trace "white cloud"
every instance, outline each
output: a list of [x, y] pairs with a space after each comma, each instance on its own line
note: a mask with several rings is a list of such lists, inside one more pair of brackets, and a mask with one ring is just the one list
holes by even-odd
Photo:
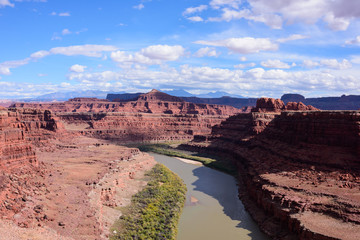
[[185, 54], [185, 50], [182, 46], [178, 45], [173, 46], [165, 45], [153, 45], [142, 49], [138, 52], [134, 53], [129, 53], [122, 51], [111, 52], [111, 56], [112, 60], [117, 62], [121, 64], [120, 67], [130, 67], [134, 64], [157, 65], [161, 64], [164, 61], [175, 61]]
[[218, 53], [217, 53], [215, 48], [204, 47], [206, 48], [201, 48], [193, 55], [196, 57], [202, 57], [206, 56], [211, 57], [216, 57], [220, 54]]
[[199, 16], [194, 16], [192, 17], [188, 17], [187, 19], [194, 22], [200, 22], [204, 21], [203, 18], [202, 18]]
[[182, 46], [178, 45], [173, 46], [165, 45], [155, 45], [147, 47], [141, 50], [141, 52], [143, 55], [152, 59], [155, 59], [169, 61], [174, 61], [178, 59], [180, 57], [184, 55], [185, 50]]
[[281, 29], [282, 25], [282, 20], [280, 16], [273, 14], [262, 14], [264, 13], [259, 14], [255, 14], [248, 9], [236, 10], [227, 8], [223, 8], [222, 11], [222, 15], [219, 17], [210, 17], [207, 21], [214, 22], [218, 22], [225, 21], [229, 22], [233, 20], [238, 20], [243, 18], [249, 20], [251, 20], [257, 22], [261, 22], [266, 24], [274, 29]]
[[274, 29], [281, 29], [284, 22], [287, 24], [299, 23], [314, 24], [320, 20], [326, 23], [331, 30], [338, 31], [343, 31], [347, 29], [352, 20], [360, 17], [360, 11], [358, 6], [359, 2], [358, 0], [276, 0], [272, 1], [266, 0], [247, 0], [247, 4], [240, 5], [246, 1], [236, 0], [211, 0], [210, 5], [213, 9], [217, 9], [221, 11], [221, 15], [217, 17], [210, 17], [207, 21], [230, 21], [240, 19], [245, 19], [257, 22], [261, 22], [269, 26]]
[[310, 60], [304, 60], [302, 65], [305, 67], [311, 68], [318, 67], [324, 67], [332, 69], [343, 70], [352, 68], [352, 66], [351, 62], [346, 59], [344, 59], [340, 62], [336, 59], [321, 59], [319, 62]]
[[66, 35], [71, 34], [71, 31], [68, 29], [63, 29], [61, 33], [63, 34], [61, 35]]
[[339, 62], [335, 59], [324, 59], [320, 61], [320, 64], [327, 67], [334, 69], [345, 70], [343, 69], [348, 69], [352, 67], [352, 65], [348, 60], [344, 59], [340, 62]]
[[10, 3], [10, 1], [8, 0], [0, 0], [0, 7], [6, 7], [4, 6], [14, 7], [14, 4]]
[[220, 8], [218, 7], [226, 6], [231, 7], [237, 9], [238, 9], [240, 4], [241, 4], [242, 0], [211, 0], [210, 2], [210, 6], [216, 9]]
[[78, 64], [74, 64], [76, 65], [72, 65], [69, 70], [72, 72], [80, 73], [84, 72], [87, 67], [87, 66], [80, 65]]
[[31, 58], [35, 59], [42, 58], [49, 55], [51, 53], [48, 51], [42, 50], [37, 52], [36, 52], [30, 55]]
[[277, 42], [284, 43], [285, 42], [297, 40], [306, 39], [310, 37], [308, 36], [307, 36], [299, 34], [293, 34], [286, 38], [281, 38], [277, 40]]
[[346, 41], [345, 43], [349, 45], [360, 45], [360, 36], [357, 36], [355, 39]]
[[281, 60], [276, 59], [275, 60], [271, 60], [263, 61], [261, 63], [262, 66], [268, 68], [277, 68], [288, 69], [292, 67], [288, 64], [280, 61]]
[[304, 60], [303, 62], [303, 66], [306, 67], [311, 68], [316, 67], [321, 65], [317, 62], [310, 60]]
[[234, 65], [234, 68], [244, 69], [245, 68], [254, 67], [257, 65], [254, 63], [246, 63], [244, 64], [240, 64]]
[[229, 49], [230, 51], [245, 54], [257, 53], [261, 51], [274, 51], [278, 49], [278, 45], [272, 42], [267, 38], [256, 38], [247, 37], [243, 38], [231, 38], [222, 40], [210, 41], [203, 40], [194, 42], [197, 44], [201, 44], [203, 45], [214, 46], [225, 47]]
[[28, 64], [31, 59], [32, 58], [25, 58], [27, 59], [11, 61], [7, 61], [2, 63], [0, 63], [0, 74], [5, 75], [10, 75], [11, 73], [10, 69], [12, 68], [16, 68], [20, 66], [22, 66]]
[[102, 52], [108, 52], [117, 50], [117, 48], [113, 46], [109, 45], [92, 45], [88, 44], [86, 45], [78, 45], [66, 47], [56, 47], [49, 50], [50, 54], [59, 54], [69, 56], [81, 55], [91, 57], [101, 57], [103, 56]]
[[30, 57], [21, 60], [11, 61], [7, 61], [0, 64], [0, 74], [5, 75], [11, 75], [10, 69], [19, 67], [27, 64], [32, 61], [43, 58], [49, 55], [58, 54], [62, 55], [71, 56], [81, 55], [91, 57], [103, 57], [103, 52], [108, 52], [117, 50], [117, 48], [113, 46], [109, 45], [76, 45], [78, 46], [60, 47], [53, 48], [48, 51], [42, 50], [34, 53], [30, 55]]
[[133, 6], [134, 9], [140, 10], [144, 8], [145, 7], [141, 2], [141, 4]]
[[207, 9], [209, 7], [206, 5], [201, 5], [197, 7], [190, 7], [186, 9], [183, 13], [183, 15], [189, 15], [194, 13], [201, 12]]

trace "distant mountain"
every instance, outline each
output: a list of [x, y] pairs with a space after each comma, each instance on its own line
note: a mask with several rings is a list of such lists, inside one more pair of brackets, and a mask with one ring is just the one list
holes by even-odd
[[[27, 99], [22, 99], [21, 101], [25, 102], [36, 101], [66, 101], [71, 98], [82, 97], [96, 98], [105, 99], [108, 93], [104, 91], [92, 90], [86, 90], [88, 91], [83, 91], [63, 92], [56, 92], [39, 96], [35, 98]], [[123, 92], [122, 92], [120, 93], [125, 93]]]
[[173, 96], [182, 97], [191, 97], [195, 95], [193, 94], [192, 94], [182, 89], [180, 89], [176, 90], [164, 91], [163, 92]]
[[322, 110], [359, 110], [360, 108], [360, 95], [343, 95], [340, 97], [328, 97], [310, 98], [306, 98], [303, 96], [299, 94], [285, 94], [281, 97], [281, 101], [282, 99], [286, 105], [287, 102], [298, 102], [300, 101], [307, 105], [311, 105]]
[[216, 98], [227, 97], [240, 98], [244, 98], [240, 95], [237, 95], [228, 93], [226, 92], [220, 91], [216, 91], [214, 92], [210, 92], [206, 94], [202, 94], [196, 95], [194, 96], [201, 98]]

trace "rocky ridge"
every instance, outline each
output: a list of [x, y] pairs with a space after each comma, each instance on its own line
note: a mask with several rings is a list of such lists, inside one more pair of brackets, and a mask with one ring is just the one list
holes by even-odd
[[213, 127], [212, 134], [205, 136], [196, 136], [194, 141], [186, 146], [187, 148], [227, 154], [238, 166], [240, 186], [240, 197], [251, 214], [265, 232], [277, 239], [360, 239], [360, 199], [358, 195], [360, 188], [360, 133], [360, 111], [284, 111], [284, 105], [281, 100], [258, 99], [257, 112], [232, 116], [218, 126]]
[[57, 103], [16, 103], [12, 105], [12, 107], [23, 108], [27, 108], [48, 109], [54, 112], [91, 112], [95, 113], [102, 112], [116, 112], [139, 113], [175, 114], [188, 114], [211, 115], [225, 115], [229, 116], [241, 112], [241, 110], [230, 106], [211, 104], [197, 104], [186, 102], [179, 98], [154, 90], [150, 91], [152, 92], [140, 95], [135, 101], [110, 102], [104, 99], [84, 98], [80, 98], [70, 99], [69, 101]]

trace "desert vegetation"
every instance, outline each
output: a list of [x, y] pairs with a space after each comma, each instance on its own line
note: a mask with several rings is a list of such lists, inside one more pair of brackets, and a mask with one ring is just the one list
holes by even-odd
[[173, 173], [163, 165], [158, 164], [150, 171], [146, 175], [149, 179], [147, 186], [141, 191], [132, 197], [132, 203], [127, 207], [122, 209], [123, 214], [117, 222], [113, 225], [111, 240], [126, 239], [176, 239], [177, 233], [177, 225], [185, 200], [186, 190], [186, 186], [183, 182], [177, 175]]

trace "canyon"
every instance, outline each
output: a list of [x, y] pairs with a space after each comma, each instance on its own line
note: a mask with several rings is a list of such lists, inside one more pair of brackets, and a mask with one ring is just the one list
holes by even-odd
[[180, 147], [186, 149], [223, 155], [237, 165], [239, 176], [239, 196], [247, 209], [264, 232], [276, 239], [359, 239], [360, 227], [360, 159], [360, 111], [323, 111], [300, 102], [284, 102], [280, 99], [262, 98], [257, 100], [256, 106], [244, 109], [213, 104], [198, 104], [186, 102], [182, 99], [153, 90], [136, 98], [115, 102], [93, 98], [75, 98], [65, 102], [47, 103], [15, 103], [9, 108], [0, 108], [0, 144], [1, 148], [0, 169], [0, 211], [1, 219], [0, 236], [8, 236], [8, 229], [13, 229], [13, 235], [5, 239], [18, 239], [22, 236], [36, 236], [41, 239], [57, 238], [70, 239], [104, 239], [108, 237], [111, 225], [122, 213], [118, 208], [129, 203], [131, 196], [145, 185], [144, 175], [155, 163], [154, 158], [136, 148], [121, 146], [127, 143], [164, 142], [187, 142]]
[[300, 111], [293, 111], [294, 104], [288, 104], [292, 111], [286, 110], [285, 105], [281, 100], [269, 99], [258, 99], [256, 108], [251, 113], [235, 115], [213, 128], [211, 134], [198, 136], [190, 143], [183, 145], [185, 149], [222, 154], [237, 164], [239, 175], [239, 195], [247, 209], [258, 223], [264, 232], [276, 239], [360, 239], [360, 200], [359, 196], [360, 184], [360, 133], [360, 111], [319, 111], [309, 107], [304, 111], [301, 103]]

